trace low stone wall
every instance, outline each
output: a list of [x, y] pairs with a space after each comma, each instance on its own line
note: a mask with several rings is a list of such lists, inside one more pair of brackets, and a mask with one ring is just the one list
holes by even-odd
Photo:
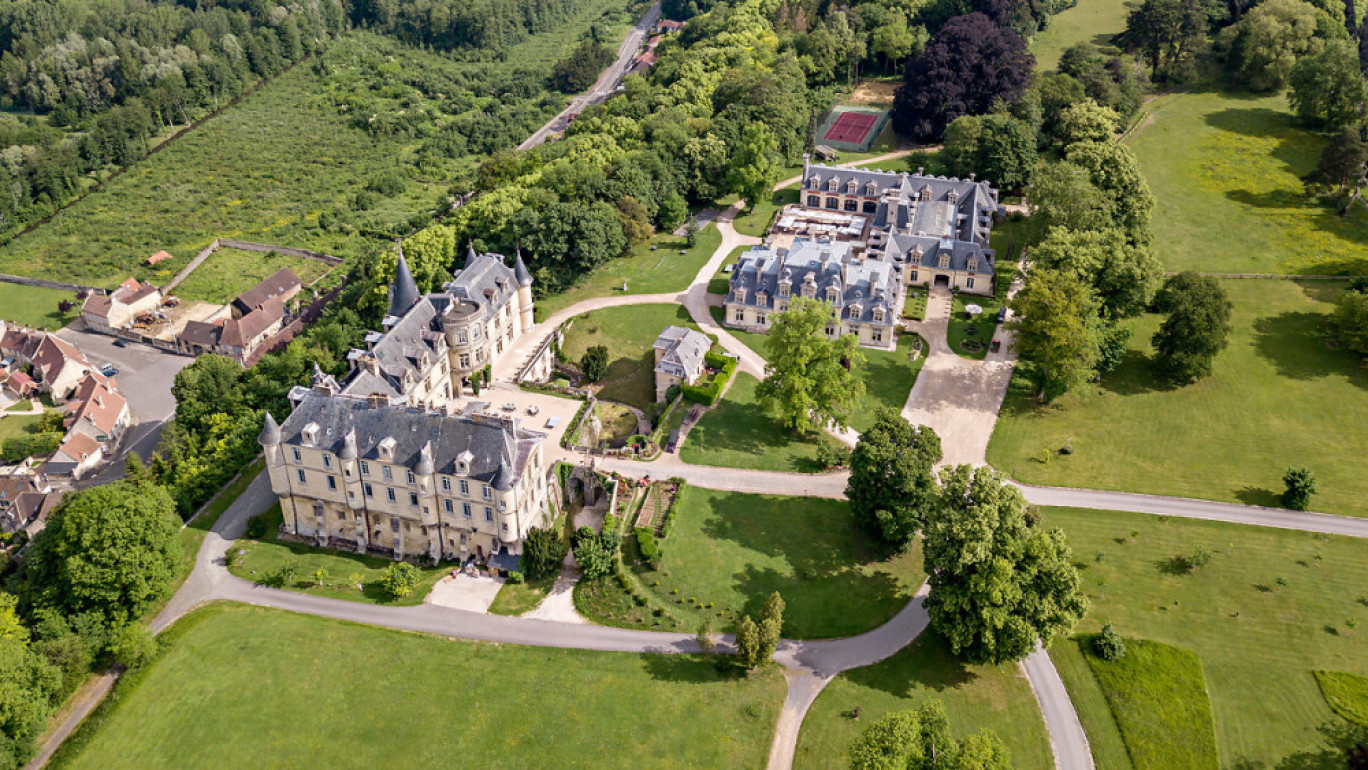
[[75, 292], [84, 291], [100, 294], [106, 294], [110, 292], [105, 289], [42, 279], [4, 274], [0, 274], [0, 281], [21, 285], [60, 290], [66, 290]]
[[221, 238], [217, 238], [206, 247], [166, 285], [162, 289], [163, 293], [169, 293], [189, 276], [220, 248], [229, 248], [257, 252], [276, 252], [284, 255], [319, 261], [334, 267], [342, 263], [344, 258], [313, 251], [277, 245]]

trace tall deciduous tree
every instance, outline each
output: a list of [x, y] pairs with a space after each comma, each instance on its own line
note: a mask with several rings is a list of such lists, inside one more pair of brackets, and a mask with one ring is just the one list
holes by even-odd
[[1040, 641], [1047, 645], [1057, 636], [1067, 632], [1083, 617], [1089, 606], [1080, 589], [1078, 576], [1061, 530], [1042, 530], [1037, 513], [1030, 507], [1017, 489], [1003, 483], [993, 470], [962, 465], [942, 471], [943, 506], [925, 525], [923, 553], [931, 591], [925, 603], [932, 625], [950, 641], [952, 651], [969, 662], [998, 664], [1026, 657]]
[[934, 430], [925, 426], [912, 427], [896, 410], [880, 408], [871, 427], [861, 434], [850, 459], [850, 475], [846, 492], [852, 512], [860, 523], [884, 541], [900, 548], [906, 547], [937, 503], [938, 493], [933, 468], [942, 459], [941, 442]]
[[1090, 286], [1075, 276], [1046, 268], [1034, 268], [1027, 275], [1024, 285], [1010, 303], [1017, 316], [1007, 325], [1015, 332], [1015, 348], [1033, 363], [1033, 377], [1041, 400], [1051, 400], [1095, 377], [1098, 359], [1099, 339], [1097, 324], [1097, 305]]
[[753, 123], [746, 127], [739, 147], [732, 157], [728, 177], [728, 182], [731, 190], [747, 201], [748, 208], [752, 208], [758, 203], [766, 201], [778, 179], [778, 166], [774, 159], [775, 143], [770, 131], [763, 124]]
[[946, 161], [952, 175], [966, 178], [974, 174], [1004, 190], [1018, 190], [1029, 183], [1038, 158], [1036, 133], [1029, 124], [1010, 115], [997, 113], [986, 116], [962, 116], [953, 121], [946, 130], [944, 149]]
[[1058, 227], [1050, 230], [1046, 238], [1032, 250], [1031, 255], [1034, 265], [1070, 274], [1087, 284], [1094, 290], [1104, 312], [1114, 317], [1129, 317], [1139, 314], [1148, 304], [1163, 278], [1163, 265], [1145, 247], [1128, 244], [1124, 233], [1116, 228], [1085, 231], [1076, 231]]
[[1092, 183], [1091, 174], [1086, 168], [1066, 161], [1043, 163], [1037, 169], [1026, 195], [1031, 214], [1026, 223], [1032, 241], [1039, 241], [1053, 228], [1066, 228], [1072, 230], [1097, 230], [1112, 226], [1113, 198]]
[[812, 433], [829, 424], [845, 429], [866, 391], [860, 373], [864, 358], [853, 335], [837, 335], [833, 340], [824, 333], [829, 323], [839, 323], [829, 303], [800, 297], [793, 300], [788, 310], [775, 317], [766, 340], [768, 359], [765, 378], [756, 390], [761, 403], [797, 433]]
[[1291, 70], [1289, 81], [1291, 88], [1290, 101], [1300, 120], [1313, 128], [1329, 130], [1339, 130], [1353, 125], [1362, 118], [1365, 105], [1368, 101], [1368, 82], [1361, 71], [1357, 47], [1350, 41], [1334, 41], [1319, 53], [1298, 60]]
[[855, 770], [903, 770], [907, 768], [935, 768], [939, 770], [1009, 770], [1012, 766], [1007, 748], [994, 732], [984, 730], [958, 741], [953, 740], [948, 716], [940, 702], [932, 700], [922, 705], [919, 709], [890, 712], [866, 728], [850, 748], [850, 769]]
[[22, 766], [33, 753], [33, 741], [46, 725], [53, 701], [61, 689], [61, 672], [29, 645], [29, 633], [16, 617], [14, 597], [0, 592], [0, 768], [17, 768]]
[[1138, 161], [1129, 147], [1112, 142], [1081, 142], [1067, 148], [1067, 160], [1087, 171], [1093, 185], [1111, 198], [1112, 220], [1126, 232], [1129, 241], [1138, 244], [1147, 244], [1151, 237], [1150, 225], [1155, 199], [1140, 169]]
[[1207, 34], [1209, 26], [1209, 12], [1202, 0], [1145, 0], [1129, 13], [1123, 39], [1130, 45], [1140, 50], [1150, 65], [1153, 78], [1173, 81], [1186, 79], [1196, 74], [1196, 62], [1207, 47]]
[[1335, 338], [1343, 347], [1361, 356], [1368, 357], [1368, 293], [1349, 290], [1342, 294], [1334, 311], [1331, 316], [1330, 325]]
[[1265, 0], [1250, 11], [1237, 23], [1223, 33], [1230, 49], [1226, 64], [1236, 82], [1254, 91], [1271, 92], [1284, 88], [1295, 63], [1300, 58], [1316, 51], [1323, 43], [1319, 36], [1333, 30], [1343, 36], [1343, 30], [1335, 25], [1321, 23], [1330, 20], [1314, 6], [1302, 0]]
[[1015, 102], [1029, 86], [1034, 60], [1022, 38], [1015, 32], [998, 25], [982, 13], [972, 13], [949, 20], [919, 56], [909, 61], [902, 86], [895, 97], [893, 120], [898, 132], [920, 141], [938, 139], [953, 120], [963, 115], [987, 115], [998, 102]]
[[168, 590], [184, 553], [177, 536], [180, 525], [171, 497], [160, 486], [117, 482], [73, 493], [65, 499], [37, 538], [25, 563], [24, 582], [31, 602], [38, 606], [54, 607], [71, 614], [98, 613], [115, 626], [135, 619]]
[[1167, 313], [1167, 317], [1152, 339], [1160, 371], [1170, 380], [1179, 384], [1187, 384], [1209, 375], [1215, 356], [1227, 346], [1231, 326], [1230, 317], [1232, 305], [1216, 278], [1185, 272], [1169, 277], [1156, 296], [1155, 305], [1160, 312]]

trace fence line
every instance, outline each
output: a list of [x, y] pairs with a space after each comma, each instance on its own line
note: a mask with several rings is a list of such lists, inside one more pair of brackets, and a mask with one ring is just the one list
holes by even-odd
[[110, 292], [105, 289], [49, 280], [4, 274], [0, 274], [0, 282], [5, 282], [36, 287], [71, 291], [76, 292], [85, 291], [100, 294], [106, 294]]
[[206, 247], [166, 285], [162, 289], [163, 293], [168, 293], [185, 280], [220, 248], [229, 248], [257, 252], [276, 252], [283, 255], [323, 262], [331, 267], [335, 267], [343, 262], [343, 258], [311, 250], [223, 238], [216, 238]]

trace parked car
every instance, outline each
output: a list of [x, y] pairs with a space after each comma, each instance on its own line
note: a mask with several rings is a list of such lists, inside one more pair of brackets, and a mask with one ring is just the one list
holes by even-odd
[[670, 453], [675, 453], [680, 435], [679, 430], [675, 429], [671, 433], [665, 450]]
[[130, 343], [127, 339], [120, 338], [113, 343], [115, 347], [124, 348], [128, 347]]
[[999, 311], [997, 315], [997, 323], [1001, 324], [1006, 322], [1008, 308], [1004, 305]]
[[560, 416], [552, 416], [546, 421], [545, 426], [548, 429], [554, 429], [559, 425], [560, 421]]
[[540, 411], [538, 406], [534, 405], [530, 405], [526, 410], [528, 415], [533, 416], [537, 415]]
[[120, 370], [115, 366], [111, 364], [107, 364], [100, 368], [100, 373], [106, 377], [112, 377], [118, 374]]

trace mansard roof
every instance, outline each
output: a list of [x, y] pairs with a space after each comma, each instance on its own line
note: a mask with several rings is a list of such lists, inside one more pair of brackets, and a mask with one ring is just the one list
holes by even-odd
[[[728, 301], [750, 306], [777, 309], [780, 282], [789, 281], [791, 296], [801, 296], [803, 286], [815, 286], [816, 299], [827, 300], [831, 292], [836, 292], [836, 305], [843, 319], [893, 326], [895, 322], [887, 301], [900, 291], [898, 267], [891, 262], [855, 257], [848, 242], [830, 242], [796, 238], [788, 249], [755, 248], [741, 255], [731, 281], [731, 291]], [[876, 308], [884, 310], [884, 319], [876, 321], [873, 315]], [[737, 288], [745, 290], [744, 299], [736, 299]], [[758, 296], [762, 291], [766, 296], [761, 300]]]

